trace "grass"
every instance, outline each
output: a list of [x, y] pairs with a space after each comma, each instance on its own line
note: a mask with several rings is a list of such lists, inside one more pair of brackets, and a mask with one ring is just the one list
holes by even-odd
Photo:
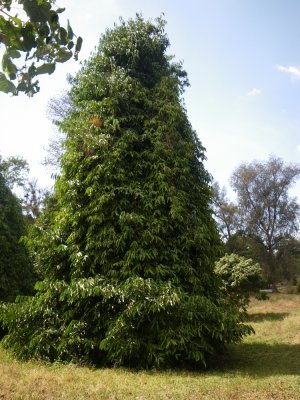
[[7, 352], [0, 348], [0, 400], [50, 400], [54, 399], [77, 400], [81, 399], [96, 400], [165, 400], [169, 399], [210, 400], [246, 400], [291, 400], [300, 399], [300, 296], [283, 294], [271, 294], [269, 300], [264, 302], [253, 300], [249, 310], [249, 321], [256, 330], [256, 334], [249, 337], [241, 344], [230, 347], [217, 368], [213, 370], [202, 372], [172, 371], [160, 372], [135, 372], [123, 369], [97, 369], [78, 367], [71, 365], [47, 365], [35, 362], [24, 363], [13, 360]]

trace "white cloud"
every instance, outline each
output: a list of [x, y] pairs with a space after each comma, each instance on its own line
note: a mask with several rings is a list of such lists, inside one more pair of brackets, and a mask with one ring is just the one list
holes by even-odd
[[297, 148], [298, 151], [300, 151], [300, 145], [298, 145]]
[[291, 77], [298, 79], [300, 79], [300, 67], [291, 66], [287, 67], [280, 65], [278, 65], [277, 68], [278, 71], [287, 73], [291, 75]]
[[249, 96], [256, 96], [260, 94], [261, 92], [261, 90], [256, 88], [254, 88], [249, 92], [246, 94]]

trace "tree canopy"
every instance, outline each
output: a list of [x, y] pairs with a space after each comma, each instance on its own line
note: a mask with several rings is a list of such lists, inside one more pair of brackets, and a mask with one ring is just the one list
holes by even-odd
[[238, 196], [238, 202], [243, 218], [244, 230], [250, 235], [257, 235], [270, 253], [274, 250], [279, 242], [288, 234], [294, 234], [297, 230], [297, 218], [299, 214], [300, 207], [296, 199], [289, 197], [289, 190], [291, 186], [300, 175], [300, 167], [297, 165], [285, 165], [283, 160], [272, 156], [265, 162], [254, 161], [248, 164], [241, 164], [233, 173], [231, 179], [231, 183]]
[[69, 23], [64, 27], [60, 25], [59, 15], [66, 10], [63, 8], [56, 8], [54, 0], [0, 0], [0, 43], [5, 49], [2, 59], [2, 72], [0, 72], [0, 91], [17, 95], [19, 92], [23, 92], [30, 96], [39, 91], [39, 82], [35, 79], [38, 75], [45, 74], [52, 74], [55, 69], [56, 63], [63, 63], [69, 60], [72, 56], [77, 60], [82, 43], [82, 37], [76, 37]]
[[4, 341], [18, 356], [77, 361], [107, 365], [123, 365], [139, 367], [186, 365], [205, 365], [208, 359], [215, 356], [228, 343], [237, 342], [252, 329], [241, 323], [243, 316], [236, 304], [223, 294], [220, 283], [214, 271], [214, 263], [220, 254], [220, 241], [210, 208], [210, 175], [203, 166], [204, 150], [189, 122], [182, 104], [182, 94], [187, 83], [187, 76], [180, 63], [176, 63], [166, 54], [169, 42], [164, 30], [165, 23], [162, 19], [146, 21], [139, 15], [133, 20], [123, 21], [102, 36], [98, 49], [71, 81], [70, 99], [73, 105], [59, 126], [66, 133], [65, 150], [61, 162], [61, 169], [52, 203], [41, 218], [33, 242], [37, 268], [41, 271], [44, 280], [36, 286], [38, 293], [17, 307], [8, 308], [3, 318], [9, 332]]
[[6, 185], [11, 189], [18, 187], [24, 187], [28, 178], [27, 177], [29, 171], [29, 167], [27, 161], [23, 158], [18, 156], [14, 156], [5, 158], [0, 155], [0, 174], [2, 175]]

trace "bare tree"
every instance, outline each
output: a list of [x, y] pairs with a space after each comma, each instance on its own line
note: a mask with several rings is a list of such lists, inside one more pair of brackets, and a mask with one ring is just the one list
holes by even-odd
[[51, 169], [54, 175], [59, 174], [60, 164], [60, 159], [63, 153], [63, 144], [65, 140], [66, 136], [64, 132], [60, 128], [60, 123], [66, 118], [70, 111], [74, 108], [70, 97], [67, 91], [63, 91], [60, 96], [56, 98], [52, 98], [48, 104], [47, 114], [54, 126], [53, 135], [50, 139], [47, 149], [47, 155], [44, 159], [43, 164]]
[[45, 198], [49, 195], [49, 191], [38, 187], [37, 178], [32, 180], [28, 181], [25, 187], [25, 191], [23, 203], [23, 210], [26, 216], [29, 223], [33, 223], [40, 215], [42, 211], [44, 204]]

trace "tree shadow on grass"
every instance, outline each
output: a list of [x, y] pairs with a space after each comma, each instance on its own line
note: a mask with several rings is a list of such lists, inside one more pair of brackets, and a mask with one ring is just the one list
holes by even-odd
[[279, 321], [284, 319], [290, 314], [285, 312], [279, 313], [270, 312], [266, 313], [254, 313], [250, 314], [247, 318], [247, 322], [254, 322], [273, 321]]
[[243, 373], [257, 377], [265, 377], [277, 375], [300, 375], [300, 344], [283, 344], [247, 343], [243, 343], [241, 344], [229, 346], [227, 354], [223, 355], [222, 359], [219, 364], [215, 369], [218, 371], [229, 372]]

